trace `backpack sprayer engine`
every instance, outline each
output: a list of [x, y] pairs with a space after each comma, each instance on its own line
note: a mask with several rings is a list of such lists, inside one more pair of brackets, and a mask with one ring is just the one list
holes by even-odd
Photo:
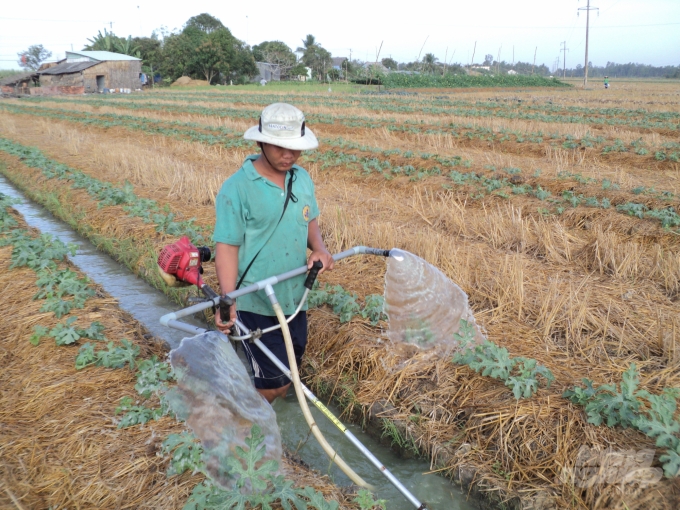
[[[183, 236], [180, 240], [163, 248], [160, 253], [157, 261], [159, 273], [167, 285], [171, 287], [177, 287], [189, 285], [196, 285], [209, 300], [219, 297], [202, 279], [203, 270], [202, 263], [210, 261], [212, 254], [208, 247], [197, 247], [193, 245], [187, 236]], [[228, 320], [230, 315], [230, 306], [233, 305], [233, 300], [223, 297], [220, 301], [220, 316]]]

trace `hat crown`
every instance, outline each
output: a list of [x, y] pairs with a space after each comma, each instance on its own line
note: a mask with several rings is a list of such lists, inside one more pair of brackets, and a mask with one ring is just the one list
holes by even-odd
[[318, 142], [312, 130], [306, 127], [304, 114], [298, 108], [286, 103], [274, 103], [264, 108], [260, 117], [258, 125], [249, 128], [244, 134], [244, 139], [270, 144], [292, 150], [311, 150], [318, 147]]
[[297, 108], [289, 104], [283, 103], [275, 103], [266, 107], [263, 111], [260, 118], [260, 132], [268, 136], [275, 138], [301, 138], [304, 134], [304, 128], [305, 118], [303, 113]]

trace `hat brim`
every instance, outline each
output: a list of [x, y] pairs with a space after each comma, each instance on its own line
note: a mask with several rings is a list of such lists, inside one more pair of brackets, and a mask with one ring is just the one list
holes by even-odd
[[281, 138], [269, 136], [259, 131], [259, 126], [253, 126], [246, 131], [244, 135], [244, 139], [259, 142], [267, 143], [291, 150], [309, 150], [316, 149], [319, 145], [316, 137], [312, 131], [308, 128], [305, 128], [305, 135], [298, 138]]

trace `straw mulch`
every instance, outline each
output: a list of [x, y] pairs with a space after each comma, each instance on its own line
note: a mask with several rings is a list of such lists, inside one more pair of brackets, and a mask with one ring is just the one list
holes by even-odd
[[382, 418], [391, 419], [401, 436], [413, 444], [402, 448], [406, 453], [415, 446], [419, 452], [431, 458], [432, 469], [451, 476], [466, 485], [475, 483], [487, 497], [512, 503], [518, 508], [634, 508], [675, 509], [680, 505], [680, 480], [663, 480], [646, 488], [633, 484], [597, 485], [583, 490], [561, 482], [559, 478], [563, 468], [572, 469], [580, 448], [587, 444], [591, 449], [640, 450], [646, 448], [654, 450], [654, 441], [635, 431], [593, 426], [587, 423], [583, 411], [560, 397], [559, 391], [542, 389], [531, 399], [516, 401], [502, 382], [483, 377], [466, 367], [415, 349], [398, 349], [377, 340], [375, 330], [357, 321], [342, 325], [331, 311], [319, 310], [310, 315], [310, 329], [314, 332], [308, 348], [308, 373], [310, 382], [318, 391], [344, 405], [348, 415], [383, 433]]
[[[311, 168], [324, 210], [321, 220], [332, 252], [357, 244], [405, 248], [435, 264], [469, 293], [480, 323], [485, 325], [491, 339], [509, 349], [511, 355], [533, 357], [551, 369], [558, 379], [553, 387], [518, 403], [501, 383], [478, 375], [464, 367], [456, 367], [447, 360], [405, 350], [399, 352], [375, 341], [380, 332], [357, 320], [345, 326], [325, 310], [311, 312], [308, 370], [318, 391], [333, 397], [372, 427], [380, 427], [386, 417], [423, 453], [432, 457], [433, 467], [498, 497], [536, 508], [674, 508], [678, 506], [678, 480], [665, 480], [646, 488], [633, 485], [600, 485], [583, 489], [558, 480], [563, 468], [572, 469], [580, 446], [621, 450], [653, 448], [653, 442], [638, 432], [588, 425], [582, 409], [570, 405], [560, 393], [586, 376], [599, 383], [617, 382], [633, 360], [641, 369], [644, 389], [657, 393], [667, 386], [677, 386], [680, 357], [677, 308], [678, 276], [677, 242], [650, 225], [605, 211], [587, 218], [580, 209], [557, 219], [534, 218], [521, 213], [522, 200], [513, 198], [516, 212], [465, 203], [447, 193], [434, 193], [425, 186], [386, 184], [366, 178], [359, 187], [348, 172], [320, 173]], [[65, 208], [82, 218], [82, 227], [144, 248], [127, 262], [148, 279], [148, 258], [164, 244], [164, 239], [138, 220], [122, 217], [117, 208], [98, 209], [85, 193], [66, 189], [64, 184], [45, 181], [40, 173], [12, 163], [15, 172], [31, 176], [32, 188], [53, 191]], [[381, 289], [382, 262], [358, 259], [344, 262], [321, 280], [340, 284], [361, 295]], [[200, 208], [180, 204], [177, 208], [196, 216], [199, 224], [209, 224], [213, 217]], [[140, 191], [151, 196], [156, 190], [141, 185]]]
[[[51, 313], [39, 313], [42, 302], [33, 298], [37, 291], [35, 272], [26, 268], [8, 269], [12, 247], [0, 248], [0, 300], [4, 319], [0, 323], [0, 427], [0, 508], [181, 508], [195, 485], [202, 480], [202, 476], [188, 474], [167, 478], [168, 459], [160, 455], [160, 445], [168, 435], [184, 431], [184, 425], [168, 417], [140, 426], [118, 429], [114, 410], [124, 396], [140, 399], [134, 389], [135, 374], [126, 368], [116, 370], [92, 367], [77, 372], [73, 364], [79, 346], [57, 346], [51, 338], [44, 338], [36, 348], [28, 340], [37, 324], [53, 328], [59, 321]], [[85, 309], [73, 311], [79, 327], [87, 327], [93, 321], [102, 322], [108, 340], [129, 339], [141, 348], [141, 357], [145, 358], [155, 354], [162, 359], [165, 354], [159, 341], [149, 336], [131, 316], [118, 308], [116, 301], [95, 285], [97, 295], [87, 301]], [[315, 474], [294, 461], [284, 460], [284, 472], [299, 486], [313, 486], [348, 509], [347, 497], [325, 477]]]

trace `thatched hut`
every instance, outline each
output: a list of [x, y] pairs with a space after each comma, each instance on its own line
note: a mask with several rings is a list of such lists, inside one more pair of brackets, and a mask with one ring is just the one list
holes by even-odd
[[14, 95], [21, 94], [28, 94], [29, 87], [37, 82], [38, 76], [34, 71], [17, 74], [0, 79], [0, 91], [4, 94]]
[[104, 51], [82, 51], [78, 52], [66, 52], [66, 59], [57, 65], [39, 72], [41, 85], [42, 88], [60, 87], [60, 93], [71, 93], [102, 92], [106, 89], [126, 89], [135, 90], [141, 87], [141, 59], [123, 54]]

